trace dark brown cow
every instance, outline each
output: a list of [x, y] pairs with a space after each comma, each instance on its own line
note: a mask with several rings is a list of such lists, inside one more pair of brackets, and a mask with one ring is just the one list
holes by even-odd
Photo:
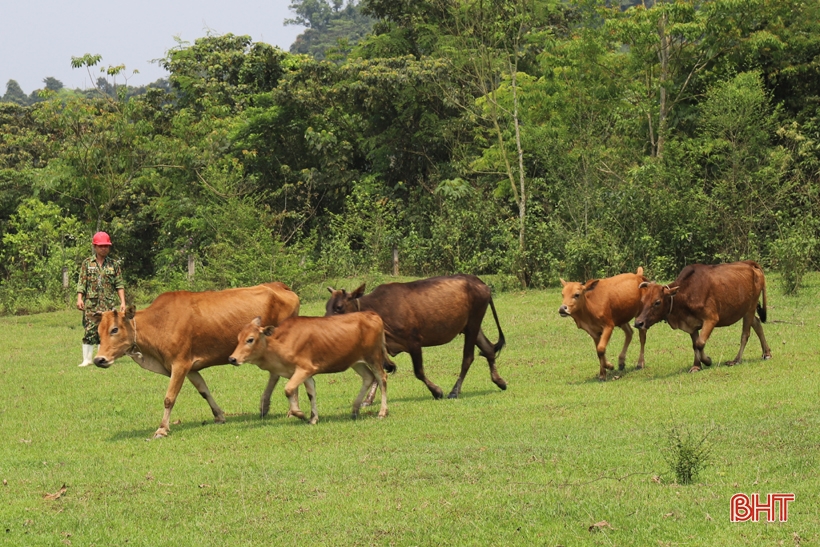
[[278, 327], [264, 326], [261, 318], [257, 317], [239, 333], [237, 346], [228, 361], [232, 364], [253, 363], [273, 376], [290, 378], [285, 387], [285, 393], [290, 402], [289, 416], [305, 417], [299, 408], [296, 396], [298, 386], [304, 382], [311, 402], [310, 425], [318, 422], [318, 416], [313, 375], [342, 372], [352, 367], [362, 378], [363, 386], [353, 404], [352, 418], [357, 418], [363, 399], [373, 382], [381, 389], [382, 398], [379, 419], [387, 416], [386, 371], [395, 371], [395, 366], [388, 357], [382, 320], [375, 312], [363, 312], [333, 317], [293, 317], [282, 322]]
[[[616, 326], [621, 328], [625, 334], [625, 342], [618, 359], [619, 369], [624, 371], [627, 350], [633, 337], [633, 332], [629, 323], [640, 311], [641, 305], [639, 285], [647, 279], [643, 275], [643, 268], [639, 267], [636, 273], [626, 273], [607, 278], [590, 280], [585, 283], [567, 282], [561, 279], [563, 302], [558, 311], [562, 317], [572, 317], [578, 328], [587, 332], [594, 340], [599, 360], [599, 380], [606, 381], [607, 369], [615, 368], [606, 358], [605, 352], [612, 333]], [[646, 330], [640, 329], [639, 334], [641, 348], [636, 368], [640, 369], [644, 367], [644, 353], [646, 337]]]
[[[164, 402], [165, 409], [161, 424], [154, 437], [163, 437], [168, 434], [170, 413], [186, 376], [209, 404], [217, 423], [225, 422], [224, 414], [212, 397], [204, 380], [198, 371], [211, 366], [225, 364], [236, 345], [236, 334], [256, 316], [261, 316], [266, 324], [278, 324], [286, 318], [298, 315], [300, 298], [284, 284], [276, 282], [251, 287], [209, 292], [192, 292], [182, 291], [163, 293], [147, 309], [138, 311], [131, 305], [124, 314], [113, 311], [95, 314], [101, 341], [94, 365], [107, 369], [117, 358], [128, 355], [144, 369], [171, 377]], [[261, 400], [264, 409], [278, 378], [272, 375]]]
[[[634, 322], [637, 328], [648, 328], [662, 320], [666, 320], [672, 329], [680, 329], [690, 334], [694, 351], [694, 363], [689, 372], [701, 370], [701, 364], [711, 365], [712, 361], [703, 351], [714, 327], [730, 326], [743, 318], [740, 349], [735, 359], [725, 364], [730, 365], [740, 363], [750, 332], [750, 327], [754, 329], [761, 343], [764, 359], [770, 359], [772, 355], [765, 338], [761, 323], [766, 321], [767, 306], [765, 280], [761, 266], [752, 260], [727, 264], [711, 265], [695, 264], [686, 266], [673, 283], [664, 286], [647, 282], [641, 284], [642, 298], [642, 310]], [[758, 302], [762, 292], [762, 307]], [[756, 310], [761, 318], [754, 316]]]
[[[506, 382], [498, 375], [495, 365], [495, 359], [505, 344], [505, 339], [499, 323], [489, 287], [474, 275], [461, 275], [437, 277], [406, 283], [390, 283], [379, 286], [367, 295], [363, 295], [365, 288], [364, 284], [351, 293], [327, 287], [331, 294], [326, 306], [326, 316], [369, 310], [378, 313], [384, 322], [388, 352], [393, 356], [406, 351], [411, 357], [416, 377], [423, 381], [436, 399], [443, 397], [443, 391], [425, 376], [422, 358], [422, 348], [447, 344], [459, 334], [465, 335], [461, 372], [448, 398], [458, 398], [463, 381], [474, 359], [474, 346], [478, 345], [480, 354], [488, 360], [492, 380], [501, 390], [506, 389]], [[499, 333], [499, 342], [493, 346], [483, 333], [481, 326], [488, 304], [492, 310]]]

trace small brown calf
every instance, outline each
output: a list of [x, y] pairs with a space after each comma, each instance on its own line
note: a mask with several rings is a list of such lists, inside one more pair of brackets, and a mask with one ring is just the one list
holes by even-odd
[[353, 404], [352, 417], [357, 419], [363, 398], [371, 385], [376, 382], [381, 390], [382, 398], [379, 419], [387, 416], [386, 371], [393, 372], [396, 366], [389, 359], [385, 343], [384, 327], [380, 316], [373, 312], [359, 312], [340, 316], [322, 317], [295, 317], [285, 320], [277, 327], [263, 325], [259, 316], [239, 332], [237, 346], [228, 361], [234, 365], [250, 362], [271, 373], [271, 379], [275, 375], [289, 378], [285, 388], [285, 393], [290, 403], [289, 415], [306, 418], [298, 406], [297, 387], [304, 382], [311, 402], [310, 424], [317, 423], [318, 417], [313, 376], [318, 374], [342, 372], [352, 367], [362, 378], [362, 389]]

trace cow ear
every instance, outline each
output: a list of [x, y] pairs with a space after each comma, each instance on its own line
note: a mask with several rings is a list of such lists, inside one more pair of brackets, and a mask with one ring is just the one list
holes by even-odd
[[677, 293], [679, 289], [679, 286], [674, 286], [676, 287], [672, 287], [668, 288], [668, 294], [671, 296], [675, 296]]
[[335, 292], [333, 288], [329, 286], [328, 285], [327, 289], [332, 295]]
[[102, 318], [103, 314], [103, 312], [97, 311], [91, 315], [91, 319], [94, 323], [99, 324]]
[[597, 285], [599, 281], [599, 279], [588, 280], [584, 285], [584, 287], [586, 291], [590, 291], [594, 289]]
[[560, 278], [559, 279], [559, 280], [562, 286], [566, 286], [567, 284], [567, 283], [564, 279]]
[[636, 275], [641, 276], [643, 276], [643, 271], [644, 273], [643, 267], [639, 266], [636, 271]]
[[135, 317], [136, 309], [134, 305], [131, 305], [126, 308], [125, 315], [126, 320], [131, 320]]
[[252, 320], [252, 324], [260, 328], [262, 327], [261, 316], [257, 316]]
[[641, 289], [648, 287], [649, 283], [650, 282], [645, 281], [641, 283], [640, 283], [638, 288]]
[[273, 326], [267, 326], [260, 332], [265, 336], [271, 336], [271, 335], [275, 329], [275, 327]]
[[366, 284], [363, 283], [363, 284], [352, 292], [350, 296], [353, 300], [354, 299], [361, 297], [364, 293]]

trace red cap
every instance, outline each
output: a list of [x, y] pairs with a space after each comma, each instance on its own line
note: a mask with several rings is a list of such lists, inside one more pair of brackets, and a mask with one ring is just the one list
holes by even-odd
[[108, 246], [112, 245], [109, 235], [105, 232], [98, 232], [93, 236], [92, 243], [93, 245], [104, 246]]

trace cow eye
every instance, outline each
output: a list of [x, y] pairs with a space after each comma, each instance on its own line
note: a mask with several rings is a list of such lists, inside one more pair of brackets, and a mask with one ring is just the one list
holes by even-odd
[[117, 334], [119, 329], [116, 327], [114, 327], [111, 331], [112, 336], [113, 334]]
[[247, 339], [246, 343], [248, 344], [252, 344], [254, 340], [254, 338], [252, 337], [248, 339]]
[[661, 302], [660, 300], [656, 300], [654, 304], [654, 306], [659, 306]]
[[574, 296], [575, 299], [579, 298], [580, 294], [581, 293], [576, 293]]

